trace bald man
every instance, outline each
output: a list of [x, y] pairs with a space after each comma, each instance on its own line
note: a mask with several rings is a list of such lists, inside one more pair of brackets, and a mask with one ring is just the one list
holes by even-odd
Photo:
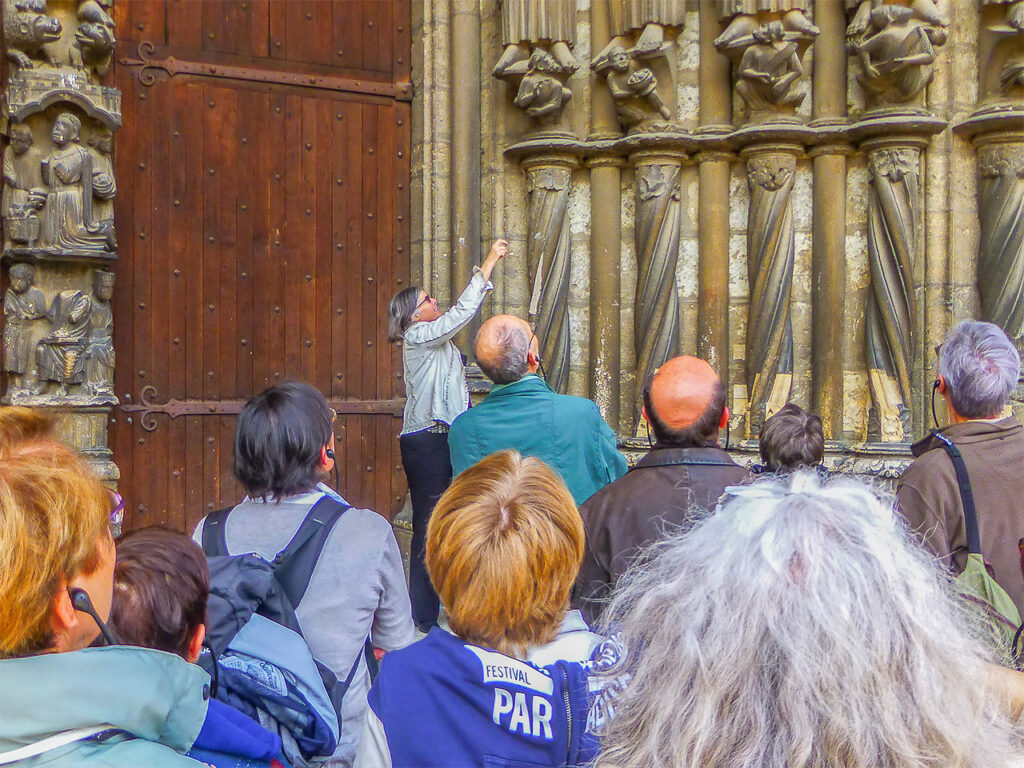
[[537, 338], [526, 321], [510, 315], [498, 315], [486, 321], [477, 333], [475, 350], [478, 364], [495, 385], [480, 404], [459, 415], [452, 423], [448, 437], [453, 474], [457, 474], [493, 452], [510, 448], [545, 461], [562, 476], [578, 505], [597, 491], [626, 472], [626, 460], [618, 451], [615, 433], [604, 421], [596, 405], [588, 399], [556, 394], [537, 373], [540, 364]]
[[685, 356], [666, 361], [645, 384], [643, 414], [655, 441], [651, 450], [624, 476], [593, 495], [581, 508], [588, 542], [573, 594], [573, 607], [581, 609], [591, 625], [598, 620], [609, 593], [640, 549], [661, 537], [668, 530], [688, 527], [700, 516], [713, 508], [726, 487], [745, 481], [748, 471], [736, 464], [718, 444], [719, 430], [725, 427], [729, 418], [724, 387], [715, 371], [703, 360]]

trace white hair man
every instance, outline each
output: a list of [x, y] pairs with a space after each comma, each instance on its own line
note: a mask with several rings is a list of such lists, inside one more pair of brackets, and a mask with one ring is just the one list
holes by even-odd
[[1002, 330], [989, 322], [963, 321], [952, 329], [939, 349], [936, 391], [945, 399], [951, 424], [913, 444], [914, 462], [900, 478], [897, 489], [898, 507], [913, 529], [920, 535], [926, 547], [955, 573], [961, 573], [967, 564], [968, 546], [963, 507], [955, 470], [942, 438], [951, 441], [962, 454], [975, 504], [981, 554], [991, 567], [993, 577], [1015, 603], [1019, 611], [1024, 611], [1024, 580], [1018, 543], [1024, 535], [1024, 428], [1016, 418], [1002, 415], [1020, 373], [1020, 354]]
[[690, 531], [659, 542], [621, 579], [606, 617], [621, 626], [620, 641], [627, 652], [611, 670], [614, 716], [606, 722], [597, 768], [646, 768], [650, 766], [729, 766], [733, 768], [879, 768], [1010, 768], [1021, 755], [1011, 721], [1020, 714], [1010, 698], [1022, 675], [995, 666], [975, 639], [945, 575], [912, 538], [893, 511], [892, 499], [849, 477], [824, 481], [813, 471], [728, 488], [716, 511]]

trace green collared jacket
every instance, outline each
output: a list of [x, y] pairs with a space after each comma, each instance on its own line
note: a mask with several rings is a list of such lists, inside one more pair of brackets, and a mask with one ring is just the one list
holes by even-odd
[[583, 398], [557, 394], [537, 375], [529, 374], [515, 383], [495, 387], [480, 404], [459, 415], [450, 427], [449, 442], [453, 474], [457, 474], [491, 453], [504, 449], [515, 449], [525, 456], [533, 456], [546, 462], [563, 477], [578, 506], [599, 489], [623, 475], [627, 468], [625, 458], [618, 452], [615, 434], [603, 419], [594, 401]]

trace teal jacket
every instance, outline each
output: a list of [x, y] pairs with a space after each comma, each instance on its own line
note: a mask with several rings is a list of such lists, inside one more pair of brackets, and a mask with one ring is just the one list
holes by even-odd
[[510, 448], [545, 461], [563, 477], [578, 506], [599, 489], [626, 473], [627, 467], [624, 457], [618, 452], [615, 434], [605, 422], [594, 402], [584, 398], [557, 394], [538, 375], [530, 374], [514, 383], [495, 387], [480, 404], [461, 414], [452, 423], [449, 434], [449, 445], [453, 474], [457, 474], [493, 452]]
[[[203, 764], [181, 755], [192, 746], [206, 715], [209, 692], [209, 677], [201, 668], [171, 654], [140, 648], [117, 646], [13, 659], [0, 660], [0, 759], [30, 745], [52, 747], [43, 752], [12, 763], [19, 768], [198, 768]], [[77, 734], [82, 738], [60, 745], [62, 738], [72, 739]], [[89, 731], [99, 732], [90, 738]]]

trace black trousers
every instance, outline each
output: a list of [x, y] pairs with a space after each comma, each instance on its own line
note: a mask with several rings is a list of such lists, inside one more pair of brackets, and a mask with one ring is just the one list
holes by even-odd
[[425, 562], [425, 548], [427, 528], [432, 511], [439, 498], [451, 483], [452, 471], [446, 433], [424, 431], [400, 436], [401, 456], [410, 492], [412, 508], [412, 535], [410, 565], [410, 596], [414, 621], [419, 628], [423, 629], [437, 622], [440, 604], [438, 596], [430, 581]]

